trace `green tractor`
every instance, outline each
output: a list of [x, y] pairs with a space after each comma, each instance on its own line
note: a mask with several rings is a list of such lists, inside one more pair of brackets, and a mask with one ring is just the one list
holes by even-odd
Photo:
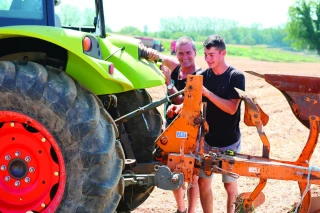
[[161, 132], [162, 119], [160, 114], [155, 108], [145, 112], [125, 123], [116, 124], [115, 120], [132, 111], [150, 103], [152, 99], [145, 89], [164, 84], [164, 77], [155, 62], [147, 60], [147, 53], [140, 40], [123, 36], [107, 34], [105, 22], [103, 0], [83, 0], [80, 8], [72, 4], [79, 1], [57, 0], [1, 0], [0, 5], [0, 207], [0, 213], [50, 212], [130, 212], [146, 200], [156, 185], [153, 180], [144, 177], [154, 177], [154, 168], [158, 163], [153, 161], [153, 153], [156, 139]]

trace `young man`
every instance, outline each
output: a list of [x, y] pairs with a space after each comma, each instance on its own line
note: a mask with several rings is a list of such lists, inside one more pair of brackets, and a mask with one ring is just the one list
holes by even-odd
[[[209, 127], [209, 133], [206, 134], [205, 138], [206, 144], [205, 150], [209, 151], [211, 147], [216, 147], [223, 151], [230, 149], [240, 152], [241, 135], [239, 126], [240, 118], [240, 102], [241, 100], [234, 88], [245, 90], [245, 76], [242, 72], [227, 64], [225, 60], [226, 50], [225, 42], [222, 37], [215, 35], [210, 35], [204, 42], [204, 49], [205, 59], [209, 67], [209, 68], [202, 73], [203, 77], [203, 90], [202, 88], [203, 101], [207, 103], [207, 113], [206, 117]], [[207, 177], [202, 171], [197, 182], [199, 183], [200, 199], [204, 213], [213, 213], [213, 196], [211, 186], [212, 177]], [[227, 203], [227, 213], [232, 213], [235, 211], [235, 207], [234, 203], [238, 194], [237, 185], [237, 180], [227, 175], [222, 175], [222, 180], [228, 196]], [[181, 110], [181, 106], [172, 105], [168, 108], [167, 115], [171, 116]]]
[[[190, 38], [185, 36], [178, 39], [176, 43], [176, 58], [171, 56], [161, 55], [156, 51], [149, 50], [148, 58], [151, 60], [156, 60], [160, 57], [163, 61], [163, 65], [161, 69], [166, 78], [167, 91], [168, 95], [173, 94], [185, 88], [187, 75], [194, 75], [201, 70], [195, 63], [196, 49], [195, 42]], [[198, 177], [194, 176], [194, 180], [192, 186], [188, 190], [188, 209], [186, 209], [184, 201], [184, 190], [181, 188], [177, 190], [173, 191], [174, 196], [176, 200], [178, 208], [176, 213], [192, 213], [195, 211], [196, 203], [199, 195], [198, 182], [197, 184]], [[183, 101], [183, 94], [173, 99], [174, 104], [181, 104]], [[166, 127], [170, 124], [174, 118], [170, 118], [166, 117]], [[166, 104], [166, 109], [168, 106]]]

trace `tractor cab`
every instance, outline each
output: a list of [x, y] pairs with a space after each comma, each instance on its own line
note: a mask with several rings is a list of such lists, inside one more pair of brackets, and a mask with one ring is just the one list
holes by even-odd
[[[55, 0], [50, 1], [44, 0], [3, 0], [0, 4], [0, 20], [1, 18], [0, 26], [23, 25], [34, 25], [51, 26], [55, 26], [55, 21], [54, 8]], [[57, 2], [58, 5], [58, 1]]]
[[0, 27], [4, 26], [23, 25], [31, 25], [61, 27], [68, 29], [71, 29], [79, 31], [95, 33], [97, 36], [104, 37], [106, 36], [105, 27], [103, 5], [103, 0], [88, 1], [83, 4], [76, 3], [75, 1], [67, 0], [2, 0], [0, 3]]

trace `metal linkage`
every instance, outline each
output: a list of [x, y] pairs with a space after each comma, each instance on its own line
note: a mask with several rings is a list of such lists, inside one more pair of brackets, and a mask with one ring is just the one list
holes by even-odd
[[155, 169], [156, 173], [154, 174], [123, 174], [124, 179], [126, 187], [127, 186], [133, 184], [135, 184], [143, 186], [156, 186], [159, 188], [166, 190], [175, 190], [181, 187], [184, 182], [184, 179], [183, 174], [173, 173], [170, 170], [167, 166], [155, 166]]

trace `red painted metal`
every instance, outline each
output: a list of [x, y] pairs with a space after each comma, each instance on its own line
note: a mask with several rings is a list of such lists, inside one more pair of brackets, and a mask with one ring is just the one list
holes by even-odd
[[[40, 123], [26, 115], [20, 113], [8, 111], [0, 111], [0, 202], [0, 212], [13, 213], [32, 211], [49, 213], [50, 212], [55, 212], [61, 201], [65, 189], [66, 177], [65, 166], [62, 153], [56, 141], [46, 128]], [[15, 177], [9, 173], [10, 163], [14, 160], [24, 161], [27, 166], [27, 173], [23, 178]], [[53, 197], [49, 197], [51, 191], [56, 191]], [[19, 186], [16, 185], [19, 180]], [[28, 183], [28, 177], [30, 180]]]
[[320, 86], [318, 77], [298, 76], [287, 75], [267, 74], [263, 75], [256, 73], [250, 71], [249, 73], [265, 79], [265, 81], [272, 85], [283, 93], [289, 104], [293, 113], [300, 122], [308, 128], [310, 128], [309, 123], [309, 115], [320, 116]]

